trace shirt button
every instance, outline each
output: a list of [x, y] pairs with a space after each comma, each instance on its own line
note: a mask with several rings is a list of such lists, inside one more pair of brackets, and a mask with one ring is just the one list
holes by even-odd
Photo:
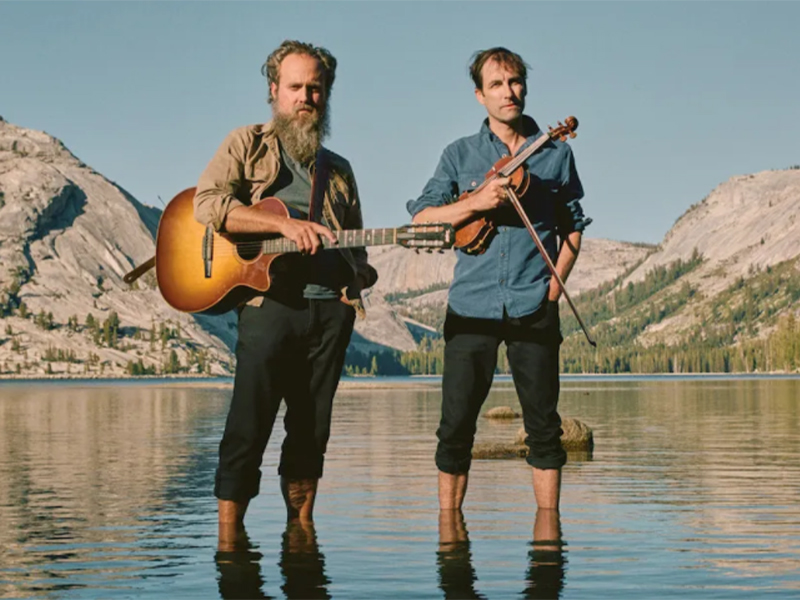
[[500, 255], [501, 257], [505, 257], [505, 252], [501, 252]]
[[476, 181], [472, 181], [471, 183], [471, 187], [472, 185], [473, 187], [477, 185], [477, 182]]
[[499, 283], [502, 284], [504, 283], [504, 279], [501, 279], [500, 278]]

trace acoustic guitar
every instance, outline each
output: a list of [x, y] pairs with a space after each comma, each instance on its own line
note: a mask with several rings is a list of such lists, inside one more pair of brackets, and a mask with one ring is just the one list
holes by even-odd
[[[169, 305], [181, 311], [192, 313], [219, 314], [229, 311], [258, 293], [267, 291], [272, 283], [271, 264], [281, 255], [299, 252], [293, 241], [282, 237], [260, 238], [222, 235], [196, 221], [194, 217], [193, 202], [196, 188], [188, 188], [175, 196], [167, 205], [160, 219], [156, 241], [156, 276], [160, 292]], [[332, 231], [338, 242], [334, 245], [324, 237], [322, 243], [324, 248], [347, 248], [397, 244], [405, 247], [430, 251], [451, 248], [455, 240], [454, 229], [450, 224], [428, 223], [407, 225], [399, 228]], [[279, 198], [269, 197], [255, 204], [258, 209], [283, 216], [290, 216], [290, 209]]]

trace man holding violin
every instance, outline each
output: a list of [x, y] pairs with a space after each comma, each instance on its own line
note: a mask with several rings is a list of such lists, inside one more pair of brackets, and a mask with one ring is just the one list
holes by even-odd
[[[520, 177], [503, 177], [491, 172], [496, 163], [522, 152], [542, 135], [534, 119], [523, 114], [527, 89], [527, 66], [520, 56], [500, 46], [476, 53], [470, 68], [477, 100], [489, 114], [478, 133], [458, 140], [446, 147], [434, 174], [419, 197], [406, 205], [415, 223], [446, 222], [461, 230], [477, 219], [489, 220], [492, 232], [476, 248], [459, 251], [444, 326], [445, 348], [442, 415], [437, 434], [436, 464], [439, 470], [439, 509], [460, 511], [466, 491], [477, 419], [491, 386], [500, 342], [506, 343], [508, 360], [522, 409], [535, 497], [539, 509], [559, 510], [562, 467], [567, 457], [560, 443], [561, 421], [558, 413], [560, 324], [557, 304], [563, 289], [552, 275], [519, 215], [509, 203], [509, 189]], [[550, 139], [520, 166], [528, 172], [515, 192], [562, 281], [566, 280], [577, 258], [583, 230], [588, 224], [579, 201], [584, 195], [569, 145]]]

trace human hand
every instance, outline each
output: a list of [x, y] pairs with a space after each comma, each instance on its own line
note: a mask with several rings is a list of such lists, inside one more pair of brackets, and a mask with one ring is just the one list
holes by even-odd
[[510, 181], [510, 177], [497, 177], [491, 181], [479, 191], [475, 192], [469, 196], [472, 208], [477, 212], [483, 212], [495, 209], [508, 202], [507, 188]]
[[295, 243], [300, 253], [314, 255], [322, 245], [321, 236], [325, 237], [334, 245], [338, 243], [336, 238], [332, 232], [326, 227], [315, 222], [291, 218], [287, 218], [281, 223], [280, 234], [289, 239]]

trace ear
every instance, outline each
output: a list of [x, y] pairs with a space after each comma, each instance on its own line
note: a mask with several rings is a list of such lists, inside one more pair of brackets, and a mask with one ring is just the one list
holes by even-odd
[[485, 106], [485, 97], [481, 89], [477, 88], [475, 90], [475, 95], [476, 99], [480, 104]]
[[273, 82], [272, 81], [269, 85], [270, 93], [270, 97], [274, 100], [276, 99], [277, 95], [278, 86]]

